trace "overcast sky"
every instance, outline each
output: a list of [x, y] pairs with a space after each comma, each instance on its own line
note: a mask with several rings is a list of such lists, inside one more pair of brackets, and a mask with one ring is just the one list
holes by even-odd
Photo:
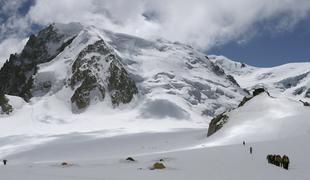
[[[221, 54], [237, 60], [259, 66], [271, 66], [293, 61], [310, 61], [310, 47], [308, 51], [310, 36], [310, 20], [309, 16], [310, 10], [310, 0], [190, 0], [71, 0], [0, 0], [0, 59], [6, 59], [8, 55], [21, 49], [28, 35], [42, 27], [53, 22], [68, 23], [74, 21], [98, 26], [111, 30], [139, 36], [150, 39], [163, 38], [173, 41], [178, 41], [192, 45], [207, 53]], [[301, 39], [299, 33], [303, 34]]]

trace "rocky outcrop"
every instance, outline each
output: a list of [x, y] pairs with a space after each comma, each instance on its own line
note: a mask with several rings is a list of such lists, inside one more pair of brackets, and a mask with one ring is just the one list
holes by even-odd
[[8, 115], [13, 112], [13, 107], [9, 104], [9, 100], [8, 99], [4, 94], [0, 94], [0, 114], [6, 114]]
[[115, 53], [113, 49], [109, 46], [102, 40], [99, 40], [93, 44], [88, 45], [85, 49], [80, 52], [72, 67], [72, 77], [70, 78], [69, 83], [74, 92], [73, 96], [71, 97], [72, 107], [73, 111], [79, 111], [84, 109], [90, 105], [91, 101], [97, 98], [101, 101], [105, 98], [105, 93], [108, 92], [111, 98], [111, 102], [115, 107], [121, 103], [125, 104], [130, 102], [133, 98], [134, 94], [139, 93], [135, 84], [131, 79], [121, 63], [120, 59]]
[[21, 97], [27, 101], [32, 97], [33, 77], [36, 73], [38, 69], [36, 65], [50, 61], [54, 58], [61, 52], [73, 41], [74, 37], [68, 37], [68, 35], [63, 34], [56, 29], [53, 25], [51, 25], [39, 32], [37, 36], [32, 34], [24, 48], [20, 54], [12, 54], [9, 59], [4, 65], [0, 71], [0, 83], [1, 85], [0, 90], [3, 94], [7, 94]]
[[[210, 136], [216, 132], [223, 127], [224, 124], [228, 121], [229, 117], [230, 116], [226, 115], [226, 112], [225, 112], [221, 114], [212, 119], [209, 125], [207, 136], [209, 137]], [[253, 98], [258, 95], [265, 92], [266, 93], [270, 96], [268, 92], [263, 88], [258, 88], [253, 91], [252, 96], [245, 96], [238, 106], [238, 108], [242, 106], [252, 99]]]
[[252, 94], [252, 96], [245, 96], [238, 106], [239, 107], [243, 106], [243, 105], [254, 97], [264, 92], [265, 92], [270, 96], [269, 92], [267, 91], [263, 88], [258, 88], [254, 90]]
[[310, 103], [308, 102], [307, 102], [300, 100], [301, 104], [302, 102], [304, 106], [309, 107], [310, 107]]
[[216, 132], [223, 127], [223, 125], [227, 122], [229, 117], [223, 113], [219, 115], [212, 119], [209, 125], [207, 136], [209, 137], [210, 136]]
[[306, 87], [308, 86], [303, 86], [301, 87], [300, 87], [294, 90], [293, 94], [296, 95], [302, 95], [304, 92], [304, 97], [306, 98], [310, 98], [310, 88]]
[[114, 105], [120, 105], [118, 104], [123, 103], [125, 104], [130, 102], [133, 98], [134, 94], [138, 94], [138, 90], [134, 82], [129, 78], [128, 74], [125, 69], [121, 66], [120, 62], [116, 60], [115, 60], [110, 63], [110, 64], [109, 70], [110, 76], [108, 80], [108, 89], [110, 93], [113, 106]]

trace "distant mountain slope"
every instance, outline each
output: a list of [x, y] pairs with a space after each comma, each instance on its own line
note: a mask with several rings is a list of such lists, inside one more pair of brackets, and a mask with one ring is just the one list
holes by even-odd
[[222, 56], [210, 56], [211, 61], [225, 70], [225, 73], [232, 75], [243, 88], [251, 89], [256, 86], [262, 86], [266, 88], [272, 95], [277, 96], [282, 95], [291, 97], [295, 99], [301, 100], [310, 101], [310, 62], [285, 64], [280, 66], [268, 68], [260, 68], [251, 66], [244, 64], [237, 62], [228, 59]]

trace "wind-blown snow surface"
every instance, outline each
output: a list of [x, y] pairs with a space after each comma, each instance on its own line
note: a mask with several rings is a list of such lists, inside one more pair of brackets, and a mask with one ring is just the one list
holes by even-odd
[[[63, 168], [55, 162], [33, 164], [23, 165], [12, 165], [5, 167], [1, 167], [0, 171], [2, 176], [8, 179], [15, 179], [19, 178], [30, 179], [63, 179], [67, 180], [76, 179], [166, 179], [178, 179], [182, 180], [191, 179], [242, 179], [240, 180], [253, 179], [257, 180], [266, 179], [282, 179], [286, 180], [293, 179], [309, 179], [308, 171], [309, 165], [305, 157], [309, 148], [303, 141], [309, 141], [309, 137], [300, 137], [281, 141], [248, 144], [254, 147], [254, 154], [250, 155], [248, 151], [249, 146], [244, 147], [239, 145], [182, 151], [173, 153], [163, 153], [154, 155], [142, 156], [134, 156], [139, 161], [136, 163], [130, 163], [118, 158], [109, 158], [92, 161], [74, 161], [72, 166]], [[290, 170], [288, 171], [269, 164], [267, 162], [265, 158], [267, 153], [285, 153], [290, 155], [292, 161]], [[168, 168], [164, 170], [154, 171], [147, 170], [149, 167], [162, 157]]]

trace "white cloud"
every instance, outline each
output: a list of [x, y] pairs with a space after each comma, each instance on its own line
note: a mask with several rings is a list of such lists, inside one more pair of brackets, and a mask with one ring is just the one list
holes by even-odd
[[5, 40], [0, 43], [0, 69], [2, 66], [8, 58], [9, 58], [10, 54], [18, 53], [22, 50], [26, 43], [28, 39], [22, 39], [10, 38]]
[[[68, 23], [74, 21], [98, 26], [115, 31], [131, 34], [148, 38], [156, 38], [161, 37], [169, 40], [182, 42], [206, 49], [232, 41], [241, 42], [248, 42], [248, 38], [254, 37], [256, 33], [260, 30], [255, 28], [257, 23], [268, 24], [268, 29], [276, 33], [283, 30], [292, 29], [301, 20], [309, 14], [310, 6], [310, 0], [190, 0], [192, 1], [184, 0], [36, 0], [36, 4], [31, 8], [29, 13], [24, 17], [13, 17], [10, 24], [7, 24], [5, 28], [19, 29], [19, 34], [26, 29], [29, 28], [29, 24], [34, 23], [45, 25], [54, 22]], [[13, 3], [7, 9], [17, 7], [17, 3]]]

